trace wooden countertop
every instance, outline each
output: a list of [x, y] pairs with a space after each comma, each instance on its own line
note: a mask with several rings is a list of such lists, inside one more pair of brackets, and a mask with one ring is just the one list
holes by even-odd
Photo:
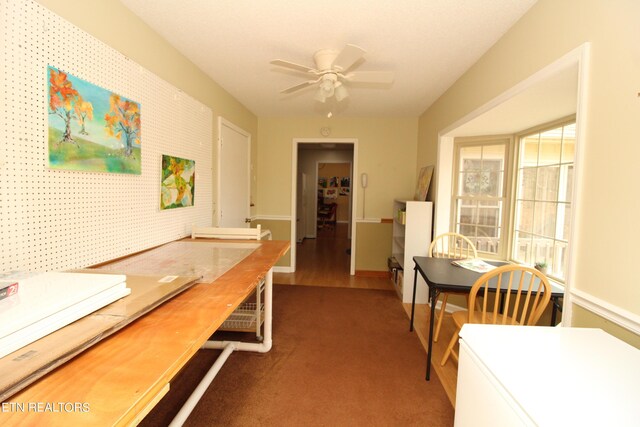
[[76, 426], [81, 425], [128, 425], [146, 413], [166, 391], [170, 381], [234, 310], [256, 287], [282, 255], [289, 249], [289, 241], [259, 241], [260, 246], [237, 265], [212, 283], [201, 283], [193, 286], [84, 352], [2, 403], [0, 409], [0, 422], [3, 426], [18, 425]]

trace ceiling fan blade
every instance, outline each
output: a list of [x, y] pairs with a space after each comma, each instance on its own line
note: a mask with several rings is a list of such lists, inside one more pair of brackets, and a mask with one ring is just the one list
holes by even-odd
[[279, 93], [291, 93], [296, 91], [307, 87], [317, 83], [320, 80], [311, 80], [293, 86], [283, 90]]
[[294, 70], [303, 72], [305, 73], [316, 72], [316, 70], [306, 66], [283, 60], [278, 59], [270, 61], [271, 64]]
[[347, 70], [363, 57], [366, 51], [358, 46], [350, 44], [347, 44], [344, 48], [338, 55], [331, 66], [341, 71]]
[[352, 72], [345, 75], [345, 79], [350, 82], [363, 83], [377, 83], [388, 84], [393, 83], [394, 79], [394, 73], [389, 71], [361, 71], [357, 72]]

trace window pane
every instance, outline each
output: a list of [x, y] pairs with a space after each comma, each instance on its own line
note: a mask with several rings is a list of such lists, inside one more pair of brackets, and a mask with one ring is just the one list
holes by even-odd
[[548, 166], [546, 167], [541, 167], [537, 169], [537, 179], [535, 199], [545, 201], [556, 201], [557, 199], [558, 184], [560, 172], [560, 166]]
[[520, 160], [520, 167], [536, 166], [538, 161], [538, 155], [539, 135], [537, 134], [521, 139]]
[[557, 203], [539, 202], [535, 202], [534, 207], [534, 225], [533, 230], [534, 234], [540, 235], [551, 238], [555, 237], [556, 211]]
[[486, 145], [482, 147], [482, 154], [483, 160], [482, 169], [485, 170], [500, 171], [504, 170], [504, 162], [506, 155], [506, 144], [500, 144], [498, 145]]
[[477, 194], [483, 196], [489, 196], [498, 197], [502, 196], [502, 192], [503, 172], [497, 171], [483, 171], [481, 174], [481, 183], [480, 181]]
[[573, 172], [574, 168], [573, 165], [562, 165], [560, 168], [560, 179], [558, 199], [560, 201], [570, 202], [572, 198], [573, 176]]
[[472, 199], [459, 199], [458, 202], [457, 217], [459, 223], [468, 224], [475, 224], [477, 216], [477, 202]]
[[460, 196], [469, 196], [477, 194], [480, 180], [481, 172], [464, 172], [460, 174], [460, 180], [458, 185], [459, 189], [458, 194]]
[[479, 171], [481, 168], [482, 150], [482, 146], [474, 146], [470, 147], [462, 147], [460, 150], [460, 171], [468, 171], [472, 170]]
[[458, 224], [457, 227], [457, 232], [467, 237], [473, 242], [474, 238], [475, 240], [475, 235], [476, 227], [473, 225]]
[[523, 263], [532, 264], [531, 258], [532, 242], [532, 235], [527, 233], [521, 232], [516, 232], [515, 234], [514, 249], [513, 247], [514, 254], [513, 256], [515, 260]]
[[575, 134], [575, 124], [564, 126], [563, 133], [562, 156], [561, 161], [564, 163], [573, 163], [575, 154], [575, 143], [576, 139]]
[[477, 223], [481, 225], [497, 227], [500, 225], [501, 217], [501, 210], [502, 202], [498, 201], [478, 201], [478, 218]]
[[474, 244], [476, 246], [477, 250], [485, 252], [496, 253], [499, 251], [500, 233], [501, 229], [498, 227], [487, 227], [477, 226], [477, 237]]
[[536, 180], [537, 168], [524, 168], [519, 171], [519, 186], [518, 197], [519, 199], [532, 200], [534, 199], [536, 186]]
[[538, 262], [547, 261], [548, 267], [552, 267], [553, 262], [554, 248], [554, 242], [552, 239], [548, 239], [541, 237], [534, 236], [531, 242], [531, 264]]
[[571, 204], [558, 203], [557, 224], [559, 225], [556, 238], [559, 239], [568, 241], [569, 237], [570, 222], [571, 216]]
[[516, 205], [516, 229], [522, 231], [529, 232], [529, 233], [533, 231], [533, 224], [534, 202], [528, 201], [518, 201]]
[[542, 165], [559, 164], [560, 162], [562, 135], [562, 128], [556, 128], [540, 134], [540, 143], [538, 164]]

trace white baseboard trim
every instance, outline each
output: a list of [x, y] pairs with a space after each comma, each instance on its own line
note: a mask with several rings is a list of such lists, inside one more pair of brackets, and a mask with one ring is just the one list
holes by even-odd
[[293, 273], [294, 271], [292, 267], [288, 266], [274, 266], [273, 268], [273, 272], [276, 273]]
[[583, 291], [573, 289], [571, 292], [571, 303], [575, 304], [636, 334], [640, 335], [640, 316], [598, 298]]

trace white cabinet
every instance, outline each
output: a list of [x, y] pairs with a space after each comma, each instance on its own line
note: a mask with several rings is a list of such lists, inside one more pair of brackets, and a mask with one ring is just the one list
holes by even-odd
[[[393, 231], [392, 254], [403, 269], [398, 280], [394, 284], [398, 294], [404, 303], [411, 303], [412, 298], [414, 274], [413, 256], [426, 256], [431, 242], [432, 226], [433, 202], [394, 200], [393, 210], [394, 214]], [[416, 293], [416, 303], [425, 304], [428, 298], [428, 290], [422, 278], [419, 275]]]
[[467, 324], [461, 329], [455, 420], [455, 427], [509, 426], [636, 426], [640, 417], [640, 369], [640, 350], [598, 329], [578, 328], [506, 326]]

